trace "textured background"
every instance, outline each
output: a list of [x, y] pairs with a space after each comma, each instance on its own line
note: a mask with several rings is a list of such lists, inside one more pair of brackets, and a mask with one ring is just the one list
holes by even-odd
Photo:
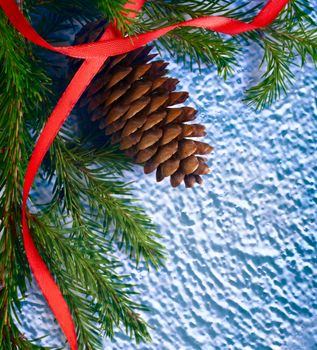
[[[207, 176], [203, 186], [188, 190], [170, 188], [168, 180], [157, 185], [153, 176], [144, 176], [139, 168], [127, 175], [127, 179], [135, 181], [135, 192], [144, 208], [158, 226], [168, 250], [167, 268], [158, 271], [137, 270], [126, 260], [124, 272], [132, 272], [143, 300], [153, 310], [145, 316], [152, 327], [153, 343], [136, 345], [119, 332], [112, 344], [107, 338], [104, 342], [106, 350], [122, 349], [129, 350], [217, 350], [224, 349], [267, 350], [317, 350], [317, 284], [316, 273], [317, 257], [316, 170], [317, 104], [317, 72], [311, 63], [295, 72], [297, 81], [287, 97], [282, 97], [274, 106], [257, 114], [242, 103], [243, 91], [258, 75], [259, 47], [249, 45], [241, 56], [241, 67], [225, 82], [217, 76], [215, 69], [204, 69], [200, 76], [198, 70], [192, 72], [173, 62], [170, 66], [173, 75], [180, 79], [180, 88], [191, 92], [190, 104], [199, 110], [199, 120], [207, 125], [208, 140], [215, 148], [210, 163], [213, 172]], [[38, 336], [51, 334], [42, 344], [63, 345], [63, 338], [35, 285], [32, 285], [28, 299], [24, 304], [24, 330], [27, 335]]]

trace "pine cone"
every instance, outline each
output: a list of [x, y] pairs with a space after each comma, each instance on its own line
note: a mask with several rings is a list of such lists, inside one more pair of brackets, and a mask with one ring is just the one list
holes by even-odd
[[[80, 101], [80, 106], [90, 117], [92, 121], [99, 121], [99, 128], [104, 130], [105, 134], [111, 136], [112, 144], [119, 144], [121, 150], [134, 159], [135, 163], [144, 164], [144, 173], [148, 174], [156, 170], [156, 178], [158, 182], [169, 176], [172, 187], [178, 186], [184, 180], [186, 187], [192, 187], [195, 183], [202, 184], [201, 175], [209, 173], [209, 168], [204, 157], [199, 156], [208, 154], [212, 151], [212, 147], [206, 143], [190, 139], [190, 137], [201, 137], [206, 135], [205, 126], [198, 124], [185, 124], [186, 122], [194, 120], [197, 112], [194, 108], [185, 106], [179, 107], [170, 107], [183, 103], [188, 97], [188, 92], [175, 91], [178, 80], [166, 76], [168, 63], [162, 60], [152, 61], [156, 54], [150, 54], [153, 46], [146, 46], [129, 53], [109, 58], [94, 79]], [[99, 21], [87, 24], [76, 36], [75, 45], [98, 40], [105, 30], [106, 21]], [[73, 61], [73, 67], [78, 65], [78, 61]]]

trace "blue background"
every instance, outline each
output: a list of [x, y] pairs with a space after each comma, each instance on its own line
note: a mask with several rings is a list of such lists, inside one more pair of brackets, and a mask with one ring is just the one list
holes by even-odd
[[[206, 140], [215, 147], [209, 163], [212, 171], [205, 179], [204, 186], [186, 190], [182, 187], [173, 190], [167, 181], [157, 185], [153, 176], [144, 176], [140, 168], [126, 175], [126, 179], [135, 181], [135, 194], [158, 227], [168, 251], [167, 268], [149, 273], [144, 269], [135, 270], [133, 265], [125, 258], [124, 272], [131, 272], [141, 294], [139, 298], [153, 310], [144, 315], [152, 327], [153, 343], [136, 345], [119, 331], [113, 343], [105, 339], [105, 349], [146, 350], [218, 350], [228, 349], [261, 350], [317, 350], [317, 288], [316, 267], [317, 263], [316, 234], [317, 223], [316, 205], [317, 71], [310, 62], [302, 69], [295, 69], [296, 80], [288, 95], [284, 96], [271, 107], [257, 113], [241, 102], [245, 88], [258, 79], [261, 51], [255, 44], [246, 47], [239, 58], [240, 64], [234, 75], [225, 81], [218, 77], [214, 68], [204, 68], [201, 75], [196, 68], [191, 72], [166, 55], [172, 75], [180, 79], [179, 89], [190, 91], [189, 104], [200, 110], [198, 120], [207, 126], [208, 134]], [[24, 332], [31, 336], [51, 335], [42, 344], [61, 345], [64, 339], [34, 283], [24, 307]]]

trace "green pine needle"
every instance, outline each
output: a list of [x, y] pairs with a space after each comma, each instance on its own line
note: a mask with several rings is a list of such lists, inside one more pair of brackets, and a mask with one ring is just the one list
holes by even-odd
[[114, 336], [115, 327], [120, 327], [121, 323], [128, 334], [138, 342], [150, 340], [147, 326], [144, 320], [137, 313], [148, 310], [145, 306], [132, 301], [130, 297], [135, 293], [131, 284], [124, 282], [125, 276], [118, 275], [115, 270], [122, 265], [114, 256], [110, 243], [96, 230], [88, 232], [84, 240], [79, 233], [81, 228], [64, 229], [60, 227], [53, 227], [49, 225], [50, 219], [44, 216], [40, 217], [30, 216], [30, 222], [34, 238], [41, 255], [47, 262], [49, 267], [61, 288], [72, 311], [78, 331], [80, 347], [84, 349], [101, 349], [101, 333], [111, 338]]
[[141, 208], [135, 205], [135, 201], [132, 197], [129, 187], [117, 178], [116, 174], [122, 175], [122, 171], [130, 168], [130, 164], [124, 155], [117, 153], [117, 149], [112, 147], [100, 148], [96, 151], [90, 148], [86, 149], [83, 141], [72, 147], [67, 144], [61, 139], [57, 137], [52, 148], [51, 156], [56, 158], [51, 162], [50, 169], [54, 169], [53, 164], [56, 168], [53, 200], [48, 204], [47, 212], [58, 206], [61, 208], [61, 212], [69, 215], [73, 218], [75, 225], [80, 226], [87, 225], [82, 218], [86, 216], [94, 217], [95, 229], [102, 226], [103, 232], [117, 242], [120, 248], [124, 247], [131, 258], [135, 258], [137, 265], [142, 258], [147, 264], [151, 264], [157, 267], [161, 265], [164, 259], [163, 248], [157, 241], [160, 237], [155, 231], [154, 226]]
[[[262, 65], [265, 71], [259, 83], [247, 90], [245, 101], [257, 109], [261, 109], [272, 104], [283, 93], [287, 92], [293, 79], [291, 67], [297, 64], [297, 57], [300, 57], [302, 66], [310, 57], [316, 62], [316, 22], [312, 16], [313, 10], [308, 0], [291, 0], [284, 10], [273, 24], [261, 30], [238, 35], [231, 40], [225, 36], [210, 32], [191, 28], [180, 28], [157, 40], [156, 45], [159, 50], [163, 47], [180, 62], [192, 68], [194, 63], [198, 63], [199, 67], [203, 65], [214, 65], [219, 73], [226, 78], [228, 74], [234, 73], [234, 69], [237, 64], [237, 55], [246, 42], [253, 41], [259, 44], [263, 49], [263, 58]], [[234, 1], [211, 1], [207, 3], [202, 0], [186, 0], [176, 1], [153, 0], [146, 2], [139, 25], [139, 31], [146, 31], [193, 18], [209, 15], [219, 15], [234, 18], [248, 22], [253, 18], [264, 5], [266, 1], [251, 7], [246, 3], [236, 7]]]

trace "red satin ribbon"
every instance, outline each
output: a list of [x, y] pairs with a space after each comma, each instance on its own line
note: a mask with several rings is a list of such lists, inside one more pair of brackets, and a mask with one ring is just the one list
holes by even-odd
[[[35, 278], [40, 288], [68, 341], [72, 350], [76, 350], [78, 348], [74, 323], [68, 307], [60, 291], [38, 251], [33, 241], [27, 222], [27, 200], [37, 172], [45, 155], [64, 122], [87, 87], [108, 57], [129, 52], [154, 40], [176, 28], [187, 26], [204, 28], [218, 32], [233, 35], [261, 28], [270, 24], [287, 4], [289, 0], [269, 0], [265, 6], [250, 24], [237, 20], [219, 16], [208, 16], [190, 20], [146, 33], [130, 38], [121, 36], [114, 25], [110, 25], [98, 42], [74, 46], [60, 47], [54, 47], [42, 38], [31, 26], [19, 9], [14, 0], [0, 0], [0, 6], [14, 27], [26, 38], [30, 41], [49, 50], [73, 57], [85, 59], [55, 107], [38, 139], [28, 165], [24, 181], [22, 207], [22, 219], [23, 237], [26, 255]], [[127, 17], [134, 17], [144, 4], [145, 0], [135, 0], [126, 4], [125, 8], [133, 10]]]

